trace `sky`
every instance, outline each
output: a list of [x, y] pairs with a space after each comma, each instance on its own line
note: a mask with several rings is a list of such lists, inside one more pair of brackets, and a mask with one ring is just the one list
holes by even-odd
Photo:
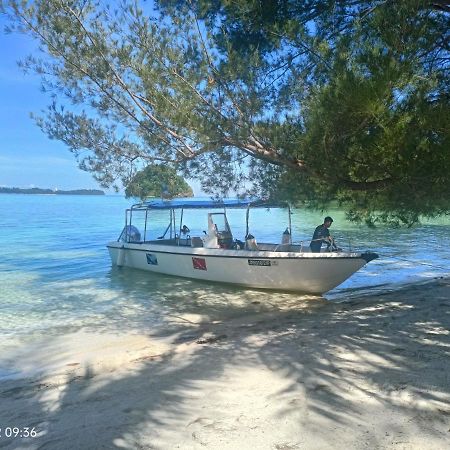
[[[49, 139], [34, 122], [29, 113], [38, 113], [46, 108], [50, 103], [50, 97], [40, 91], [40, 78], [32, 73], [24, 74], [16, 63], [31, 54], [37, 54], [37, 46], [31, 37], [16, 33], [6, 34], [3, 30], [7, 20], [0, 14], [0, 187], [35, 187], [67, 190], [74, 189], [102, 189], [90, 174], [79, 169], [74, 156], [62, 142]], [[187, 180], [196, 195], [204, 195], [197, 183]]]
[[50, 102], [48, 96], [40, 91], [40, 81], [38, 77], [32, 74], [26, 74], [18, 67], [17, 62], [27, 56], [36, 52], [36, 43], [29, 37], [14, 33], [9, 35], [4, 32], [5, 19], [0, 14], [0, 172], [0, 186], [13, 187], [34, 187], [68, 189], [86, 188], [91, 189], [98, 189], [99, 185], [90, 174], [79, 169], [74, 157], [63, 143], [51, 140], [38, 128], [30, 117], [31, 112], [40, 113]]

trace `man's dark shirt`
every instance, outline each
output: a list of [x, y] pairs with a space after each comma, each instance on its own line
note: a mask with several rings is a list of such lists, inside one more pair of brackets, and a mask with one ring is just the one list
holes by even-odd
[[319, 253], [321, 248], [322, 242], [324, 241], [320, 240], [330, 236], [329, 230], [323, 224], [318, 226], [317, 226], [314, 232], [310, 246], [312, 252], [316, 252]]

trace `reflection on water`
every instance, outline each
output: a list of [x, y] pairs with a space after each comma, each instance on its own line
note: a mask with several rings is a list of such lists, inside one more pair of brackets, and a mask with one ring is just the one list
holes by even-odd
[[[266, 291], [166, 276], [124, 268], [111, 268], [106, 242], [116, 239], [123, 226], [123, 209], [131, 203], [119, 197], [0, 195], [0, 209], [9, 213], [0, 219], [3, 232], [1, 236], [2, 256], [0, 263], [0, 338], [3, 345], [9, 345], [42, 335], [55, 335], [85, 328], [108, 332], [112, 330], [150, 332], [155, 328], [185, 321], [225, 321], [239, 316], [284, 309], [301, 309], [312, 313], [330, 307], [330, 301], [341, 302], [355, 296], [394, 288], [398, 285], [448, 274], [450, 265], [450, 248], [447, 244], [450, 228], [450, 219], [431, 221], [411, 229], [369, 228], [346, 222], [342, 211], [330, 212], [334, 219], [332, 232], [341, 247], [379, 252], [380, 256], [340, 286], [323, 297], [314, 297], [284, 292]], [[273, 209], [264, 220], [266, 211], [255, 211], [250, 220], [250, 228], [261, 243], [265, 240], [279, 241], [286, 225], [287, 213]], [[294, 242], [308, 242], [312, 231], [323, 219], [323, 213], [296, 211], [292, 217]], [[243, 238], [245, 219], [236, 211], [230, 211], [230, 224], [237, 238]], [[201, 231], [205, 224], [202, 215], [190, 215], [186, 220], [190, 228]], [[167, 224], [165, 216], [156, 218], [163, 229]]]
[[167, 312], [191, 313], [206, 315], [215, 315], [229, 318], [251, 312], [290, 308], [304, 308], [312, 302], [320, 303], [326, 300], [322, 297], [253, 289], [247, 289], [237, 286], [219, 283], [213, 283], [155, 274], [127, 268], [121, 268], [113, 267], [109, 273], [112, 290], [136, 301], [141, 305], [148, 305], [150, 299], [152, 304], [159, 309], [163, 308]]
[[149, 329], [153, 326], [175, 322], [185, 321], [198, 323], [216, 321], [225, 322], [233, 318], [285, 309], [313, 309], [327, 304], [326, 300], [322, 297], [243, 288], [236, 286], [219, 283], [212, 283], [162, 275], [126, 268], [113, 267], [107, 275], [109, 282], [108, 290], [115, 293], [114, 308], [108, 312], [110, 322], [115, 317], [120, 323], [116, 323], [116, 327]]

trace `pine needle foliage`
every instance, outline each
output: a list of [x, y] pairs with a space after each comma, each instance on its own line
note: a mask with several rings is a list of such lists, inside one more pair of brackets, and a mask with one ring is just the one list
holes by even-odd
[[39, 126], [52, 138], [63, 141], [76, 156], [82, 168], [92, 173], [103, 186], [128, 185], [137, 171], [154, 164], [170, 165], [182, 171], [184, 176], [200, 179], [204, 191], [220, 196], [235, 191], [288, 200], [292, 203], [323, 208], [337, 201], [353, 220], [413, 224], [423, 217], [450, 213], [450, 128], [449, 55], [450, 5], [447, 1], [405, 0], [401, 1], [243, 0], [163, 0], [152, 2], [129, 0], [109, 3], [98, 0], [0, 0], [1, 11], [9, 17], [9, 30], [29, 34], [39, 41], [42, 56], [32, 55], [21, 64], [41, 75], [43, 88], [52, 100], [47, 112], [35, 118]]

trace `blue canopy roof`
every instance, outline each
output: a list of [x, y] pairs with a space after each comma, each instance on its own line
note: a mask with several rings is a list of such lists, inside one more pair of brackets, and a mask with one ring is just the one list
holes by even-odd
[[147, 201], [133, 206], [132, 209], [153, 209], [157, 210], [182, 209], [199, 209], [206, 208], [210, 209], [219, 208], [245, 208], [249, 206], [256, 207], [285, 207], [288, 205], [282, 204], [275, 204], [254, 198], [238, 199], [224, 199], [220, 200], [202, 199], [197, 199], [193, 198], [191, 199], [180, 199], [168, 200], [156, 199]]

